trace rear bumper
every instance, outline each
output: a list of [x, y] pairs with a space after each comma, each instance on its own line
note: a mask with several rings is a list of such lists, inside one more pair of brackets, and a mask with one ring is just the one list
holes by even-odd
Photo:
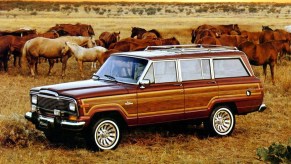
[[258, 110], [258, 112], [262, 112], [268, 107], [264, 104], [261, 104]]
[[85, 123], [84, 121], [79, 121], [81, 122], [75, 121], [61, 120], [61, 118], [55, 117], [56, 118], [41, 116], [43, 115], [39, 115], [35, 112], [28, 112], [25, 114], [25, 118], [29, 121], [31, 121], [34, 125], [35, 123], [36, 128], [41, 130], [52, 129], [62, 129], [72, 131], [81, 131], [84, 129]]

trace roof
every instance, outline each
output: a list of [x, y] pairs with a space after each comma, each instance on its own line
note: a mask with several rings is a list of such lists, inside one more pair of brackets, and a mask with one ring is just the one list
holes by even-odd
[[181, 45], [159, 46], [151, 46], [147, 47], [144, 51], [140, 51], [122, 52], [116, 53], [116, 54], [129, 56], [143, 58], [154, 60], [155, 59], [163, 59], [178, 58], [182, 58], [193, 57], [193, 55], [197, 56], [198, 57], [209, 56], [207, 57], [216, 56], [235, 56], [244, 54], [235, 47], [220, 46], [210, 45], [198, 45], [195, 44], [191, 45]]

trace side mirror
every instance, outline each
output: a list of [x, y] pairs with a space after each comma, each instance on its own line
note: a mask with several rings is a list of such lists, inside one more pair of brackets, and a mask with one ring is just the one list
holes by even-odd
[[145, 88], [145, 86], [150, 84], [150, 80], [148, 79], [144, 79], [142, 80], [141, 80], [139, 84], [140, 84], [140, 88], [143, 89]]

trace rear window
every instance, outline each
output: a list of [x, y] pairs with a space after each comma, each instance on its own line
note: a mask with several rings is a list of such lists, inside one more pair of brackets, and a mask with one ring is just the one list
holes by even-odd
[[237, 77], [242, 77], [249, 76], [249, 74], [242, 62], [239, 58], [235, 59], [215, 59], [213, 60], [214, 70], [214, 77], [216, 78], [220, 78]]
[[181, 70], [182, 80], [184, 81], [193, 80], [210, 79], [211, 79], [210, 68], [210, 60], [208, 59], [192, 59], [190, 60], [181, 60], [180, 62], [181, 66]]

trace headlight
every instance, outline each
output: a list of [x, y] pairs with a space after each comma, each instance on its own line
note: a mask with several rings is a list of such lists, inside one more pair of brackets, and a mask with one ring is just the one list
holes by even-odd
[[76, 104], [73, 102], [72, 101], [69, 105], [69, 110], [72, 111], [76, 111]]
[[37, 95], [32, 95], [31, 100], [32, 104], [37, 104]]

